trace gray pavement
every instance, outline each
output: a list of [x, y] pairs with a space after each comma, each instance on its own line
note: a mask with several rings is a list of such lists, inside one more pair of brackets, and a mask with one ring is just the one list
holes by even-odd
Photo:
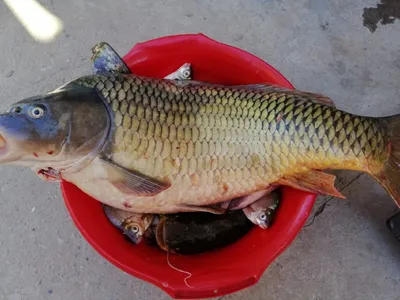
[[[170, 1], [122, 0], [118, 1], [42, 0], [41, 4], [61, 20], [63, 27], [53, 40], [45, 43], [34, 39], [10, 11], [3, 0], [0, 5], [0, 110], [18, 100], [56, 87], [68, 80], [89, 72], [90, 48], [99, 41], [108, 41], [121, 54], [126, 53], [135, 43], [170, 34], [201, 32], [215, 39], [244, 49], [262, 58], [277, 68], [298, 88], [323, 93], [333, 98], [338, 107], [353, 113], [376, 116], [400, 113], [400, 21], [384, 25], [378, 23], [376, 30], [372, 31], [362, 24], [364, 7], [376, 7], [376, 1], [313, 0], [283, 1], [259, 0], [236, 1], [220, 0]], [[229, 299], [308, 299], [312, 300], [351, 299], [400, 299], [400, 245], [385, 227], [385, 220], [397, 211], [395, 205], [383, 189], [369, 177], [352, 172], [337, 172], [340, 176], [339, 184], [348, 200], [331, 199], [310, 225], [304, 228], [293, 244], [271, 266], [257, 285], [224, 298]], [[94, 300], [163, 299], [170, 298], [157, 288], [125, 274], [100, 257], [85, 241], [74, 226], [66, 210], [57, 185], [43, 182], [29, 170], [11, 167], [0, 167], [0, 300], [50, 299], [67, 300], [89, 299]], [[328, 199], [320, 197], [315, 207], [315, 212]]]

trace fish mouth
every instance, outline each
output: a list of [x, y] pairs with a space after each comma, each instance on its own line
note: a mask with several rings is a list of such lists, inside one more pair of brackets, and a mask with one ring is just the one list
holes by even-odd
[[262, 229], [266, 229], [270, 227], [271, 223], [269, 222], [259, 222], [258, 224]]
[[15, 163], [19, 158], [21, 153], [18, 148], [17, 146], [16, 148], [13, 139], [8, 137], [9, 136], [4, 135], [4, 132], [0, 131], [0, 164], [6, 164]]
[[0, 159], [6, 154], [7, 150], [7, 142], [4, 136], [0, 133]]
[[123, 229], [122, 229], [125, 235], [135, 244], [139, 244], [142, 240], [143, 239], [142, 235], [138, 234], [134, 232], [132, 232], [132, 230], [128, 228], [123, 227]]

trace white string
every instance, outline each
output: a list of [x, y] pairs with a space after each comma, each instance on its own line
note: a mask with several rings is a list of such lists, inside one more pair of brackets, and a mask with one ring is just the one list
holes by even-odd
[[192, 288], [194, 288], [188, 284], [187, 281], [191, 276], [192, 278], [192, 274], [189, 272], [179, 269], [176, 267], [175, 267], [170, 263], [169, 258], [169, 250], [167, 250], [167, 262], [170, 267], [177, 271], [188, 275], [184, 280], [185, 283], [187, 287]]

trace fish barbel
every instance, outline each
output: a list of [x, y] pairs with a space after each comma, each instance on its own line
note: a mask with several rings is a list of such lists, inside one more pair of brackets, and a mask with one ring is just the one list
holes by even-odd
[[[285, 185], [320, 194], [343, 197], [334, 187], [335, 176], [319, 171], [326, 169], [344, 169], [361, 171], [370, 174], [386, 189], [396, 202], [400, 205], [400, 166], [399, 117], [373, 118], [354, 115], [336, 109], [331, 99], [321, 95], [268, 85], [226, 86], [183, 80], [154, 79], [127, 74], [101, 74], [81, 77], [48, 94], [23, 101], [12, 106], [8, 113], [0, 116], [0, 131], [4, 144], [16, 147], [12, 133], [20, 134], [13, 124], [26, 111], [29, 117], [35, 117], [34, 107], [41, 106], [48, 112], [52, 107], [58, 111], [51, 114], [51, 118], [60, 118], [64, 109], [72, 110], [64, 122], [71, 125], [62, 127], [69, 139], [57, 143], [40, 141], [40, 151], [19, 141], [19, 147], [30, 150], [6, 160], [11, 163], [35, 161], [33, 170], [50, 168], [59, 171], [62, 178], [72, 183], [97, 200], [114, 207], [140, 213], [170, 213], [190, 211], [205, 211], [218, 212], [218, 204], [236, 198], [270, 190]], [[50, 143], [57, 154], [50, 159], [46, 154]], [[64, 105], [62, 110], [58, 102]]]

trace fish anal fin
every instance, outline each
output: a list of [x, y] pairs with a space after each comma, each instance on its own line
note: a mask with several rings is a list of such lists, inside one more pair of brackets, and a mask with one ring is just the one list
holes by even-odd
[[122, 167], [118, 165], [111, 161], [104, 159], [100, 159], [107, 174], [107, 179], [120, 191], [125, 194], [130, 194], [130, 195], [146, 197], [154, 196], [169, 188], [171, 184], [167, 182], [162, 182], [154, 178], [145, 175], [133, 170], [129, 170]]
[[334, 184], [337, 176], [320, 171], [315, 170], [311, 170], [304, 173], [295, 174], [290, 176], [285, 176], [277, 182], [282, 185], [290, 186], [296, 189], [314, 193], [322, 195], [328, 195], [344, 199], [347, 198], [341, 194], [336, 188]]
[[241, 197], [233, 199], [229, 202], [228, 209], [231, 210], [237, 210], [242, 209], [249, 206], [263, 197], [269, 194], [274, 190], [280, 186], [276, 185], [271, 185], [266, 188], [266, 189], [258, 191], [248, 195]]
[[223, 208], [217, 205], [203, 206], [199, 206], [186, 204], [182, 204], [178, 206], [186, 212], [206, 212], [214, 214], [221, 214], [225, 213], [226, 210]]

